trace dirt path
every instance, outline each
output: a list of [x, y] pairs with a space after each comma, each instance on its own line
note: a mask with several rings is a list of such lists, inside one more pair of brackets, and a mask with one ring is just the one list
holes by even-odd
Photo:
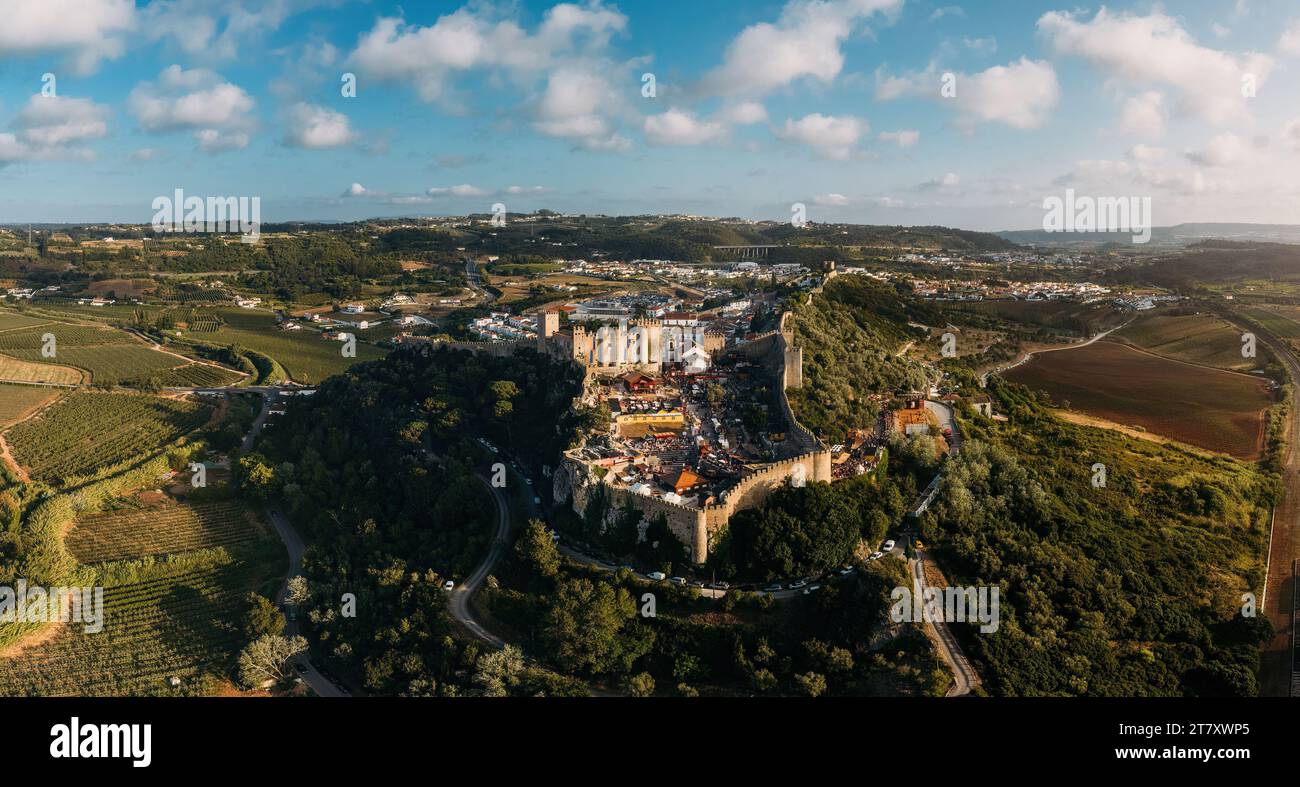
[[3, 433], [0, 433], [0, 458], [11, 473], [24, 483], [31, 483], [31, 479], [28, 473], [16, 460], [12, 454], [10, 447], [5, 438]]

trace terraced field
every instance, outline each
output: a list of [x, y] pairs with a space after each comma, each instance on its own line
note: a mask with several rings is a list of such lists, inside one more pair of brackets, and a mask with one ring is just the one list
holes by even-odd
[[88, 476], [129, 459], [142, 458], [203, 425], [210, 415], [210, 407], [198, 403], [143, 395], [81, 391], [72, 394], [34, 418], [13, 427], [6, 436], [16, 459], [35, 478], [57, 484]]
[[1242, 358], [1241, 331], [1215, 315], [1156, 315], [1140, 318], [1122, 330], [1112, 334], [1112, 338], [1126, 342], [1164, 357], [1231, 370], [1246, 371], [1262, 367], [1269, 358], [1267, 350], [1259, 345], [1256, 358]]
[[65, 544], [76, 559], [86, 564], [176, 553], [216, 547], [230, 547], [255, 541], [262, 533], [251, 514], [237, 501], [208, 502], [192, 505], [170, 501], [160, 506], [98, 514], [79, 519], [65, 538]]
[[58, 389], [38, 386], [10, 385], [0, 384], [0, 426], [5, 426], [21, 420], [34, 410], [55, 398], [61, 393]]
[[243, 597], [252, 589], [266, 593], [282, 572], [283, 552], [274, 541], [261, 541], [234, 549], [215, 549], [191, 553], [172, 560], [139, 565], [106, 564], [96, 581], [104, 587], [104, 617], [102, 631], [89, 634], [81, 623], [64, 624], [49, 640], [22, 650], [20, 658], [0, 659], [0, 696], [125, 696], [210, 694], [217, 679], [231, 674], [242, 642]]

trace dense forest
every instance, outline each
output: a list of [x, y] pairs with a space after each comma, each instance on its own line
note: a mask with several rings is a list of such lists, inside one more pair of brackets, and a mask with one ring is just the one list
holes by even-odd
[[[279, 499], [313, 545], [303, 561], [312, 594], [306, 606], [314, 642], [332, 669], [368, 692], [384, 694], [444, 695], [476, 691], [474, 675], [482, 658], [477, 647], [452, 638], [441, 581], [462, 579], [487, 550], [496, 513], [485, 486], [476, 476], [490, 469], [470, 438], [486, 434], [532, 465], [549, 461], [572, 437], [568, 409], [577, 384], [574, 370], [528, 350], [506, 360], [443, 349], [430, 353], [398, 352], [326, 380], [311, 399], [298, 401], [250, 453], [239, 459], [237, 477], [242, 493], [256, 499]], [[564, 690], [538, 674], [515, 686], [530, 693]], [[342, 598], [355, 594], [355, 614], [345, 614]]]

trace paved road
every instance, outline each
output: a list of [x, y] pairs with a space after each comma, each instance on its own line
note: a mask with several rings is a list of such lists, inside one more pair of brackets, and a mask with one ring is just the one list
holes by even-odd
[[[268, 509], [267, 513], [289, 554], [289, 567], [284, 584], [277, 593], [275, 601], [277, 605], [282, 604], [287, 591], [288, 580], [300, 573], [302, 555], [305, 549], [303, 542], [285, 516], [278, 509]], [[319, 697], [342, 697], [349, 696], [347, 692], [334, 684], [316, 669], [310, 660], [308, 653], [304, 652], [295, 659], [295, 663], [303, 667], [298, 672], [305, 682]], [[284, 636], [295, 636], [300, 632], [297, 620], [286, 621]]]
[[927, 400], [924, 405], [928, 411], [935, 415], [939, 422], [941, 430], [946, 429], [951, 430], [951, 448], [954, 453], [959, 452], [963, 439], [956, 423], [953, 409], [949, 404]]
[[[266, 512], [289, 555], [289, 565], [284, 582], [276, 594], [275, 603], [281, 605], [287, 593], [287, 582], [301, 573], [301, 559], [305, 548], [304, 543], [283, 513], [276, 508], [268, 508]], [[338, 697], [349, 696], [347, 692], [333, 684], [318, 671], [311, 662], [308, 653], [304, 652], [295, 659], [295, 663], [303, 667], [298, 672], [306, 683], [319, 697]], [[248, 434], [241, 445], [241, 452], [248, 452], [265, 424], [271, 407], [277, 397], [274, 389], [263, 389], [263, 405]], [[296, 636], [299, 632], [298, 621], [286, 621], [284, 636]]]
[[[945, 696], [950, 697], [963, 696], [969, 694], [973, 686], [979, 684], [979, 679], [947, 625], [942, 619], [942, 615], [938, 615], [935, 621], [926, 620], [923, 624], [933, 632], [939, 654], [948, 665], [953, 675], [954, 683]], [[924, 551], [917, 549], [917, 559], [911, 562], [914, 585], [914, 603], [923, 603], [925, 586], [924, 565], [929, 559]]]
[[1286, 368], [1292, 382], [1293, 390], [1287, 439], [1286, 454], [1283, 458], [1283, 496], [1274, 512], [1268, 559], [1268, 574], [1261, 606], [1273, 626], [1275, 636], [1261, 647], [1260, 695], [1286, 697], [1292, 694], [1293, 660], [1292, 641], [1292, 613], [1294, 591], [1291, 572], [1292, 561], [1300, 557], [1300, 438], [1300, 362], [1286, 343], [1254, 324], [1246, 324], [1245, 329], [1254, 333], [1273, 353]]
[[500, 490], [492, 486], [487, 479], [481, 476], [476, 476], [486, 486], [493, 497], [497, 512], [497, 528], [487, 555], [466, 580], [450, 594], [448, 605], [450, 614], [477, 638], [497, 649], [505, 648], [506, 642], [482, 626], [474, 617], [469, 604], [470, 599], [489, 574], [507, 547], [511, 525], [508, 506]]

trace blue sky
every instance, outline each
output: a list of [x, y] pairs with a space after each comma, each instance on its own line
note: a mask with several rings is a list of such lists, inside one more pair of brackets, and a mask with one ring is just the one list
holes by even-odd
[[[1038, 226], [1044, 198], [1070, 189], [1100, 196], [1151, 196], [1157, 225], [1191, 221], [1300, 222], [1300, 6], [1283, 0], [1200, 0], [1079, 6], [1057, 2], [864, 0], [411, 3], [285, 0], [241, 4], [174, 0], [8, 0], [0, 33], [0, 222], [110, 220], [148, 222], [154, 196], [172, 194], [260, 196], [264, 221], [487, 212], [498, 201], [513, 211], [540, 208], [610, 214], [661, 212], [788, 219], [794, 202], [805, 203], [810, 220], [949, 225], [988, 230]], [[343, 74], [356, 75], [356, 97], [341, 95]], [[655, 75], [655, 96], [643, 96], [643, 74]], [[53, 95], [42, 95], [45, 74], [54, 75]]]

